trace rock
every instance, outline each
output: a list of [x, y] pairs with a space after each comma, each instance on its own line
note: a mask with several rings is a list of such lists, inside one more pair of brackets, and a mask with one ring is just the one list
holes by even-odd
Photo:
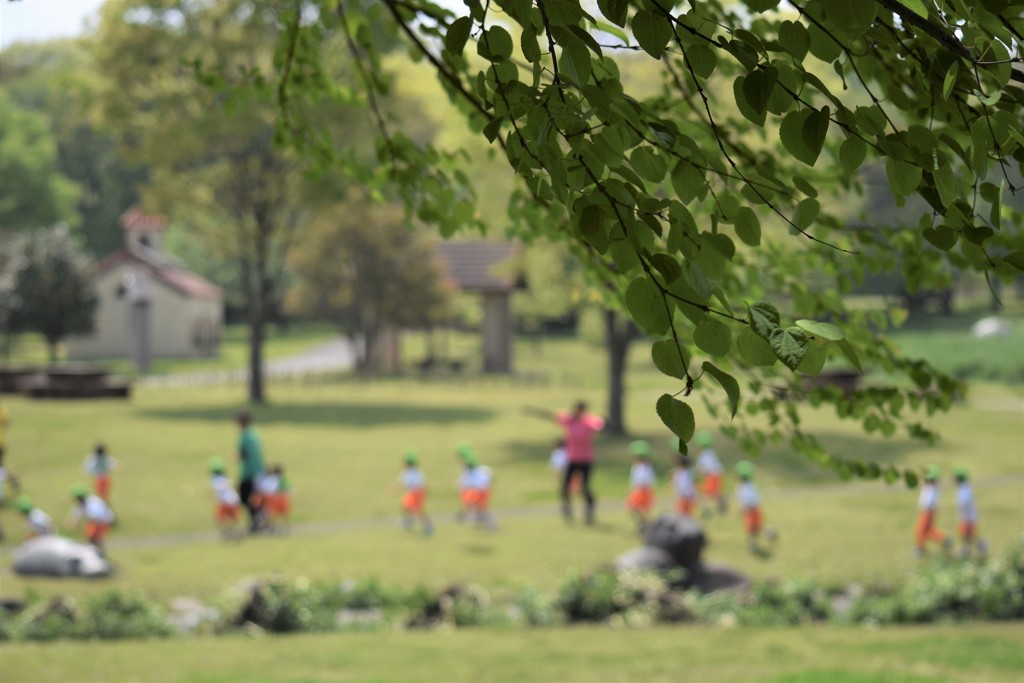
[[680, 568], [674, 556], [666, 550], [658, 547], [644, 546], [626, 552], [618, 556], [615, 561], [615, 567], [617, 571], [638, 570], [653, 570], [660, 571]]
[[112, 566], [98, 551], [94, 546], [80, 543], [57, 536], [42, 536], [25, 541], [13, 551], [13, 569], [17, 574], [65, 577], [103, 577], [112, 574]]
[[688, 587], [696, 588], [703, 593], [709, 593], [722, 590], [745, 590], [750, 587], [749, 581], [743, 574], [726, 566], [711, 564], [706, 564], [699, 567], [690, 578]]
[[976, 338], [987, 338], [995, 336], [1004, 336], [1010, 334], [1012, 330], [1010, 323], [1004, 319], [994, 316], [979, 319], [971, 328], [971, 335]]
[[701, 563], [700, 556], [706, 542], [703, 530], [699, 523], [690, 517], [677, 514], [664, 514], [655, 519], [645, 530], [643, 538], [645, 546], [662, 549], [673, 557], [677, 566], [684, 568], [691, 574], [699, 570]]

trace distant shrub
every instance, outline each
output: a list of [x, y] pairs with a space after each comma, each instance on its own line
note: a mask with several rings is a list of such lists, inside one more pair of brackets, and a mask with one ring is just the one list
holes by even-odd
[[139, 593], [132, 591], [127, 592], [110, 590], [93, 597], [87, 604], [87, 617], [84, 621], [83, 632], [87, 637], [107, 639], [161, 637], [172, 634], [172, 628], [168, 621], [166, 612], [162, 607], [148, 600]]

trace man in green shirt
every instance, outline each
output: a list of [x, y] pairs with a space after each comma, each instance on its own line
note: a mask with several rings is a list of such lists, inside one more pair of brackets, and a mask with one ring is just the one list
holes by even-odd
[[249, 533], [256, 532], [264, 526], [263, 503], [256, 489], [256, 485], [259, 479], [264, 473], [264, 465], [260, 435], [252, 425], [252, 415], [245, 410], [236, 414], [236, 420], [241, 430], [238, 445], [238, 457], [240, 466], [238, 494], [248, 512], [250, 520]]

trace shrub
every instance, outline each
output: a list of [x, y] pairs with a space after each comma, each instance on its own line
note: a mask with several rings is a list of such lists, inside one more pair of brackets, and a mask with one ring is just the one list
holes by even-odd
[[103, 639], [140, 638], [171, 635], [172, 629], [168, 622], [165, 609], [147, 600], [140, 593], [111, 590], [97, 595], [89, 601], [87, 609], [88, 616], [85, 623], [87, 636]]

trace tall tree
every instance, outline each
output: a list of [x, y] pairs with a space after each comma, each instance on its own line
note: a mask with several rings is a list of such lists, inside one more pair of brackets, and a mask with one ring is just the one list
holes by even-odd
[[[292, 152], [275, 145], [275, 106], [248, 94], [237, 97], [206, 87], [211, 84], [266, 84], [264, 73], [273, 70], [276, 32], [282, 25], [278, 12], [281, 3], [232, 0], [214, 3], [154, 0], [127, 0], [106, 4], [92, 46], [97, 65], [108, 80], [99, 100], [105, 121], [120, 132], [119, 142], [131, 159], [149, 165], [153, 171], [143, 193], [148, 204], [192, 227], [195, 239], [233, 264], [242, 292], [249, 331], [249, 399], [254, 402], [264, 401], [263, 352], [266, 325], [281, 295], [284, 256], [307, 217], [308, 185]], [[196, 80], [197, 67], [204, 75], [202, 83]]]
[[[297, 102], [320, 99], [331, 86], [297, 76], [316, 68], [316, 52], [306, 43], [326, 26], [338, 26], [350, 39], [370, 104], [388, 86], [380, 66], [378, 36], [406, 42], [412, 54], [432, 64], [450, 96], [473, 127], [499, 148], [522, 183], [522, 200], [513, 206], [514, 218], [526, 218], [525, 206], [544, 208], [548, 220], [522, 220], [524, 230], [573, 243], [589, 269], [616, 291], [620, 307], [655, 338], [653, 360], [670, 379], [656, 410], [685, 444], [695, 429], [688, 398], [695, 390], [729, 418], [737, 415], [743, 376], [747, 410], [767, 415], [770, 431], [785, 434], [794, 447], [844, 473], [882, 474], [878, 467], [833, 457], [802, 429], [797, 407], [774, 400], [770, 388], [782, 378], [798, 388], [801, 374], [818, 374], [830, 354], [859, 371], [865, 364], [911, 379], [846, 395], [821, 389], [810, 400], [834, 403], [840, 415], [861, 421], [865, 430], [892, 434], [901, 423], [914, 438], [935, 438], [908, 406], [930, 412], [948, 407], [960, 384], [917, 360], [902, 358], [873, 331], [886, 313], [849, 311], [842, 296], [868, 272], [891, 268], [897, 256], [914, 288], [941, 282], [939, 264], [1010, 278], [1024, 270], [1024, 236], [1002, 195], [1019, 191], [1009, 168], [1024, 163], [1024, 81], [1020, 50], [1024, 29], [1024, 3], [1013, 2], [806, 0], [786, 6], [775, 0], [674, 4], [600, 0], [595, 9], [576, 0], [473, 0], [457, 11], [422, 0], [370, 4], [325, 0], [304, 4], [305, 11], [280, 33], [284, 54], [278, 91], [288, 139], [301, 149], [316, 149], [316, 124], [295, 113]], [[445, 231], [474, 222], [472, 212], [458, 211], [459, 189], [440, 182], [434, 154], [382, 129], [382, 161], [421, 215], [443, 218]], [[915, 224], [850, 229], [847, 210], [861, 188], [860, 169], [868, 161], [882, 164], [897, 202], [918, 194], [927, 204]], [[620, 62], [648, 58], [661, 75], [661, 89], [654, 94], [635, 92], [621, 76]], [[740, 424], [729, 427], [744, 445], [755, 447], [765, 436]]]
[[11, 257], [2, 259], [13, 285], [13, 304], [8, 317], [10, 329], [14, 331], [36, 331], [46, 339], [51, 363], [57, 362], [59, 345], [68, 335], [92, 332], [94, 324], [94, 315], [98, 300], [91, 283], [92, 262], [80, 248], [65, 225], [26, 232], [16, 236], [9, 246]]
[[441, 269], [430, 242], [419, 232], [404, 226], [402, 207], [371, 202], [365, 198], [353, 195], [347, 201], [325, 209], [311, 227], [304, 240], [294, 248], [290, 260], [297, 281], [288, 298], [291, 309], [302, 314], [331, 320], [353, 339], [359, 341], [358, 369], [370, 372], [378, 370], [381, 359], [377, 356], [380, 334], [389, 329], [430, 327], [446, 319], [452, 292], [443, 279]]

